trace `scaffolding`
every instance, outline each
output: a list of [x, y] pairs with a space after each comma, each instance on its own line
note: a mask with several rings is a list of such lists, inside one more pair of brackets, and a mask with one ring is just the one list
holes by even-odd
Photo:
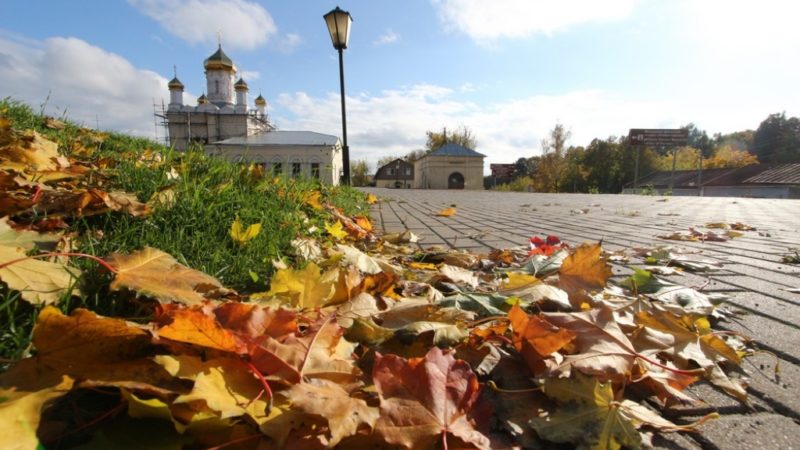
[[[166, 114], [166, 107], [162, 98], [160, 105], [153, 98], [153, 111], [154, 119], [155, 141], [163, 144], [166, 146], [170, 145], [168, 122]], [[162, 129], [161, 137], [159, 137], [159, 129]]]

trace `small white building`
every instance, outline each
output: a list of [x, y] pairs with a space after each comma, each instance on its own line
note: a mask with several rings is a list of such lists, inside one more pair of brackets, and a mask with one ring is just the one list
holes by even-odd
[[338, 137], [307, 131], [278, 131], [269, 120], [266, 101], [260, 94], [255, 100], [253, 110], [247, 106], [249, 87], [241, 77], [235, 82], [237, 69], [233, 62], [223, 51], [220, 45], [216, 51], [204, 61], [206, 80], [206, 92], [197, 99], [197, 106], [185, 105], [183, 101], [184, 86], [176, 76], [168, 84], [170, 100], [166, 114], [170, 145], [183, 152], [193, 144], [202, 145], [207, 153], [222, 156], [234, 161], [248, 161], [267, 165], [274, 173], [288, 176], [317, 178], [328, 184], [338, 185], [343, 165], [341, 144]]

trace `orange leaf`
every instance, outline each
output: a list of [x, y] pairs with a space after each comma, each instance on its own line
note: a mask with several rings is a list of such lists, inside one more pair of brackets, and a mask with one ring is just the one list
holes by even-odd
[[372, 232], [373, 231], [373, 227], [372, 223], [368, 217], [362, 216], [357, 216], [355, 219], [355, 223], [361, 227], [363, 229], [368, 232]]
[[546, 369], [545, 361], [551, 354], [560, 350], [575, 338], [575, 333], [558, 327], [539, 317], [526, 314], [518, 305], [514, 305], [509, 312], [509, 318], [513, 328], [513, 342], [515, 347], [523, 356], [534, 374], [538, 374]]
[[[571, 297], [581, 295], [586, 291], [605, 288], [608, 278], [612, 276], [612, 272], [606, 258], [601, 255], [602, 249], [600, 244], [584, 244], [579, 247], [564, 260], [559, 272], [559, 281], [560, 287], [569, 293]], [[574, 308], [580, 306], [573, 303]]]
[[454, 207], [450, 207], [443, 209], [434, 215], [437, 215], [435, 216], [448, 217], [452, 216], [457, 213], [456, 212], [456, 208]]
[[201, 309], [180, 309], [172, 307], [166, 309], [157, 319], [161, 325], [157, 330], [157, 335], [162, 338], [198, 346], [236, 353], [242, 352], [244, 346], [231, 331], [222, 327], [215, 318], [205, 314]]
[[297, 331], [298, 327], [296, 320], [297, 313], [288, 309], [278, 308], [263, 308], [253, 304], [247, 304], [235, 302], [228, 302], [213, 310], [214, 315], [221, 326], [245, 337], [256, 338], [265, 335], [277, 338], [291, 334]]

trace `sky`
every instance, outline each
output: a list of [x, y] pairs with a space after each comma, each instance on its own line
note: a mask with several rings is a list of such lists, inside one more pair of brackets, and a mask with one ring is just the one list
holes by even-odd
[[310, 130], [341, 136], [338, 60], [322, 16], [338, 5], [354, 17], [349, 45], [344, 54], [348, 139], [352, 159], [366, 159], [374, 166], [380, 157], [402, 155], [425, 146], [425, 131], [469, 127], [477, 139], [476, 150], [488, 156], [485, 163], [509, 163], [541, 153], [541, 141], [558, 122], [571, 131], [570, 145], [587, 145], [594, 138], [627, 135], [629, 128], [671, 128], [693, 123], [710, 134], [754, 129], [771, 113], [800, 116], [800, 26], [800, 1], [786, 0], [342, 0], [338, 3], [315, 0], [4, 0], [0, 22], [0, 98], [11, 97], [58, 117], [64, 116], [85, 125], [163, 139], [165, 131], [155, 125], [153, 104], [168, 103], [167, 83], [175, 70], [186, 87], [184, 102], [191, 105], [206, 90], [202, 61], [216, 50], [219, 41], [250, 86], [249, 103], [260, 93], [268, 100], [268, 114], [280, 130]]

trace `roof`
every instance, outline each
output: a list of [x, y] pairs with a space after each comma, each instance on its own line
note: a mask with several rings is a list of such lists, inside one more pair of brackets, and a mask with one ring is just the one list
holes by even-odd
[[246, 89], [248, 88], [248, 84], [240, 77], [240, 78], [234, 85], [235, 90]]
[[703, 176], [704, 186], [731, 186], [740, 185], [746, 182], [747, 179], [763, 172], [773, 166], [772, 164], [754, 164], [743, 167], [730, 169], [719, 175], [707, 178], [706, 171], [703, 171]]
[[262, 145], [266, 146], [273, 145], [292, 145], [315, 146], [334, 146], [340, 139], [336, 136], [308, 131], [287, 131], [275, 130], [242, 137], [235, 137], [216, 142], [217, 145], [236, 145], [253, 146]]
[[266, 105], [267, 103], [263, 96], [260, 93], [258, 97], [256, 97], [255, 102], [256, 105]]
[[[373, 179], [379, 180], [386, 179], [390, 180], [405, 179], [414, 180], [414, 165], [402, 159], [398, 158], [378, 168]], [[389, 174], [389, 170], [394, 168], [402, 168], [400, 173]], [[408, 176], [404, 173], [406, 168], [410, 169]]]
[[204, 62], [204, 69], [221, 69], [236, 70], [233, 62], [223, 51], [220, 44], [217, 51], [207, 58]]
[[168, 86], [170, 89], [175, 88], [182, 89], [185, 87], [184, 86], [176, 76], [171, 80], [168, 82]]
[[431, 153], [425, 156], [454, 156], [477, 157], [483, 157], [487, 156], [473, 150], [457, 144], [452, 143], [448, 143]]
[[765, 184], [800, 184], [800, 163], [793, 163], [791, 164], [783, 164], [774, 166], [760, 173], [745, 180], [745, 183], [752, 184], [752, 183]]

